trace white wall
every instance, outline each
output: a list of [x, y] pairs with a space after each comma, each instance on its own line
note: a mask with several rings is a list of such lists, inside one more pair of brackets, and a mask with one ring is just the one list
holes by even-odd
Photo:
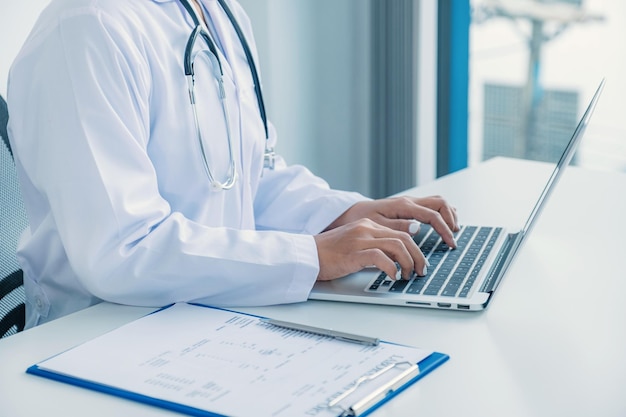
[[369, 160], [370, 58], [370, 2], [363, 0], [275, 0], [269, 1], [239, 0], [250, 16], [254, 28], [260, 55], [260, 63], [269, 116], [277, 128], [279, 136], [278, 151], [291, 163], [304, 164], [335, 187], [369, 193]]
[[[255, 31], [269, 116], [276, 126], [279, 134], [279, 152], [291, 163], [302, 163], [324, 178], [335, 188], [355, 190], [367, 194], [371, 192], [370, 177], [371, 168], [370, 139], [372, 99], [371, 69], [373, 56], [371, 35], [371, 0], [239, 0], [250, 16]], [[416, 0], [416, 31], [417, 88], [415, 92], [418, 111], [415, 135], [418, 139], [416, 183], [425, 183], [435, 178], [436, 150], [436, 123], [437, 5], [431, 0]]]

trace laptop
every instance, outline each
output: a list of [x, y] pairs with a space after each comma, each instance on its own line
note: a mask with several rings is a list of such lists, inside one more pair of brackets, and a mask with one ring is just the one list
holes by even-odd
[[523, 243], [533, 228], [563, 172], [570, 162], [582, 138], [605, 84], [602, 80], [523, 227], [520, 231], [510, 231], [503, 227], [464, 225], [456, 235], [457, 249], [450, 249], [429, 225], [422, 224], [414, 239], [430, 263], [427, 276], [421, 277], [414, 275], [409, 280], [394, 280], [378, 269], [370, 268], [335, 280], [316, 282], [308, 299], [350, 302], [469, 311], [484, 310], [488, 305], [513, 259], [517, 256]]

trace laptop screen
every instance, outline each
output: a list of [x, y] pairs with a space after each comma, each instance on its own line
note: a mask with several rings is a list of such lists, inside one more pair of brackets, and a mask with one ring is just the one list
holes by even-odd
[[549, 197], [554, 189], [564, 170], [570, 162], [582, 138], [586, 128], [592, 115], [600, 95], [604, 87], [605, 81], [604, 78], [598, 87], [585, 112], [579, 122], [573, 134], [561, 156], [554, 170], [548, 180], [527, 221], [522, 230], [522, 239], [530, 230], [534, 224]]

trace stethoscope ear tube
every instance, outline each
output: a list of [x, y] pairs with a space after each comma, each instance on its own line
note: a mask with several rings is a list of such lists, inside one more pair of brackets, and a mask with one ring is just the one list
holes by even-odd
[[[232, 12], [224, 0], [217, 0], [231, 22], [240, 41], [250, 68], [260, 113], [264, 126], [266, 139], [269, 139], [269, 132], [266, 112], [257, 69], [253, 56], [248, 43], [239, 25]], [[191, 50], [195, 42], [195, 39], [199, 33], [206, 41], [209, 46], [209, 50], [217, 57], [217, 50], [214, 43], [208, 34], [203, 30], [196, 12], [191, 5], [188, 0], [180, 0], [184, 7], [191, 17], [196, 27], [192, 35], [193, 39], [188, 39], [185, 55], [185, 75], [193, 75], [193, 69], [191, 63]], [[218, 60], [220, 71], [222, 71], [222, 63]]]
[[196, 41], [198, 34], [202, 28], [198, 24], [192, 32], [188, 40], [185, 48], [184, 61], [184, 69], [185, 75], [189, 76], [193, 76], [193, 67], [191, 57], [191, 52]]
[[185, 76], [194, 75], [193, 60], [193, 49], [199, 34], [204, 39], [208, 46], [211, 56], [212, 54], [211, 60], [214, 70], [215, 77], [223, 77], [223, 71], [221, 63], [217, 55], [217, 50], [214, 43], [210, 37], [202, 27], [201, 25], [197, 25], [192, 32], [188, 40], [185, 48], [184, 63]]
[[266, 139], [269, 139], [269, 132], [266, 111], [262, 94], [260, 81], [257, 68], [249, 46], [240, 26], [228, 6], [224, 0], [218, 0], [219, 3], [232, 23], [235, 30], [241, 43], [249, 65], [254, 83], [255, 92], [260, 113], [264, 126]]

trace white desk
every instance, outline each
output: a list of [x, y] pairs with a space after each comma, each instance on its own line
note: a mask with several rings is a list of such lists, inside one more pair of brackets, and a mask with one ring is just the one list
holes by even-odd
[[[488, 310], [478, 313], [321, 302], [309, 302], [293, 305], [245, 309], [256, 314], [345, 330], [441, 351], [451, 355], [450, 361], [375, 412], [372, 416], [524, 416], [603, 416], [626, 417], [626, 283], [623, 272], [626, 201], [626, 174], [587, 171], [572, 167], [566, 171], [561, 183], [519, 257], [513, 264]], [[105, 303], [0, 341], [0, 415], [14, 417], [31, 416], [171, 416], [176, 414], [164, 410], [26, 374], [23, 370], [36, 362], [143, 315], [152, 309], [120, 306]], [[549, 170], [544, 164], [504, 159], [500, 158], [438, 180], [434, 183], [409, 191], [418, 194], [441, 193], [458, 207], [463, 222], [487, 221], [521, 225]], [[584, 246], [584, 237], [598, 241], [594, 246]]]

